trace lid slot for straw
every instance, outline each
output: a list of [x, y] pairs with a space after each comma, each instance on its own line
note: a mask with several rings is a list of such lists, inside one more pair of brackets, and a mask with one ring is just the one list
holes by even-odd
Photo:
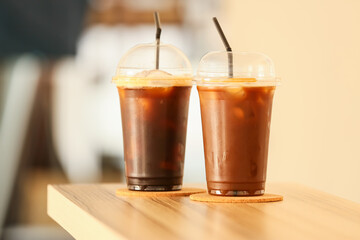
[[222, 40], [227, 52], [228, 52], [228, 72], [229, 78], [233, 78], [233, 58], [232, 49], [229, 44], [218, 21], [216, 17], [213, 17], [213, 20], [217, 30]]
[[154, 16], [155, 20], [156, 28], [156, 59], [155, 69], [159, 69], [159, 57], [160, 43], [161, 29], [159, 16], [158, 12], [154, 12]]

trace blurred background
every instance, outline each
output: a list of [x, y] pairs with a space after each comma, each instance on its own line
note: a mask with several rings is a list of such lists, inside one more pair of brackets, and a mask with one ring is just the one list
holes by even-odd
[[[195, 72], [200, 59], [207, 51], [224, 49], [211, 20], [212, 16], [217, 16], [234, 50], [259, 51], [271, 56], [276, 65], [277, 75], [282, 78], [282, 84], [275, 94], [271, 132], [268, 171], [268, 181], [298, 182], [360, 203], [360, 191], [357, 185], [360, 181], [360, 153], [358, 149], [360, 141], [360, 76], [358, 72], [360, 61], [360, 2], [356, 0], [311, 1], [261, 0], [52, 0], [0, 0], [0, 239], [73, 239], [46, 215], [46, 184], [70, 183], [124, 182], [121, 119], [116, 88], [110, 82], [120, 57], [135, 44], [154, 41], [153, 11], [159, 11], [162, 24], [162, 41], [176, 45], [189, 57]], [[189, 113], [184, 182], [205, 182], [205, 175], [199, 103], [196, 88], [192, 90]]]

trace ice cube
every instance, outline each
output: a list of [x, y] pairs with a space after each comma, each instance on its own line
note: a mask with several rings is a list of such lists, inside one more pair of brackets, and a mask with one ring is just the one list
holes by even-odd
[[142, 111], [146, 112], [147, 114], [151, 113], [152, 108], [151, 105], [150, 101], [146, 99], [140, 98], [139, 97], [138, 102], [142, 109]]
[[145, 70], [141, 72], [140, 72], [135, 75], [135, 77], [139, 77], [154, 78], [169, 78], [167, 77], [172, 76], [171, 74], [161, 70]]
[[241, 108], [237, 107], [235, 108], [234, 109], [234, 113], [237, 118], [242, 119], [244, 118], [244, 112]]
[[265, 103], [262, 97], [260, 96], [258, 96], [257, 101], [258, 104], [260, 105], [264, 105]]
[[136, 77], [140, 77], [138, 78], [145, 77], [147, 76], [149, 71], [148, 70], [144, 70], [144, 71], [136, 73], [135, 76]]
[[273, 93], [275, 89], [276, 88], [272, 86], [270, 87], [264, 87], [263, 90], [264, 93], [271, 93], [269, 92]]
[[232, 94], [233, 95], [234, 95], [239, 98], [245, 96], [245, 90], [241, 87], [235, 87], [233, 88], [231, 87], [227, 89], [228, 93]]

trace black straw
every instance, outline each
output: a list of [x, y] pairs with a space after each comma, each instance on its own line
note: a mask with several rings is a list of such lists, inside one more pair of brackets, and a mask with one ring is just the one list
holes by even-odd
[[228, 70], [229, 78], [232, 78], [233, 76], [233, 58], [232, 49], [229, 44], [218, 21], [216, 17], [213, 17], [213, 20], [219, 34], [222, 40], [227, 52], [228, 52]]
[[156, 27], [156, 58], [156, 64], [155, 68], [158, 69], [159, 69], [159, 55], [160, 43], [161, 29], [159, 16], [158, 12], [154, 12], [154, 15]]

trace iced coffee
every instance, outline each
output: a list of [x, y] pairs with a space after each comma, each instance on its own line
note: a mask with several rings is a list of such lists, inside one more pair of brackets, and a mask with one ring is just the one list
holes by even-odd
[[266, 175], [271, 117], [272, 105], [275, 88], [277, 81], [275, 77], [272, 60], [263, 54], [243, 52], [233, 53], [233, 78], [228, 78], [228, 71], [227, 52], [214, 52], [208, 54], [201, 60], [197, 76], [197, 87], [200, 99], [206, 171], [207, 186], [209, 194], [231, 196], [262, 195], [265, 190]]
[[187, 126], [189, 100], [192, 83], [192, 72], [190, 64], [186, 57], [175, 46], [160, 44], [160, 65], [158, 70], [154, 69], [153, 53], [155, 52], [156, 44], [143, 44], [131, 49], [120, 61], [116, 75], [113, 81], [117, 86], [120, 99], [124, 146], [124, 155], [127, 185], [130, 190], [149, 191], [181, 190], [183, 175]]

